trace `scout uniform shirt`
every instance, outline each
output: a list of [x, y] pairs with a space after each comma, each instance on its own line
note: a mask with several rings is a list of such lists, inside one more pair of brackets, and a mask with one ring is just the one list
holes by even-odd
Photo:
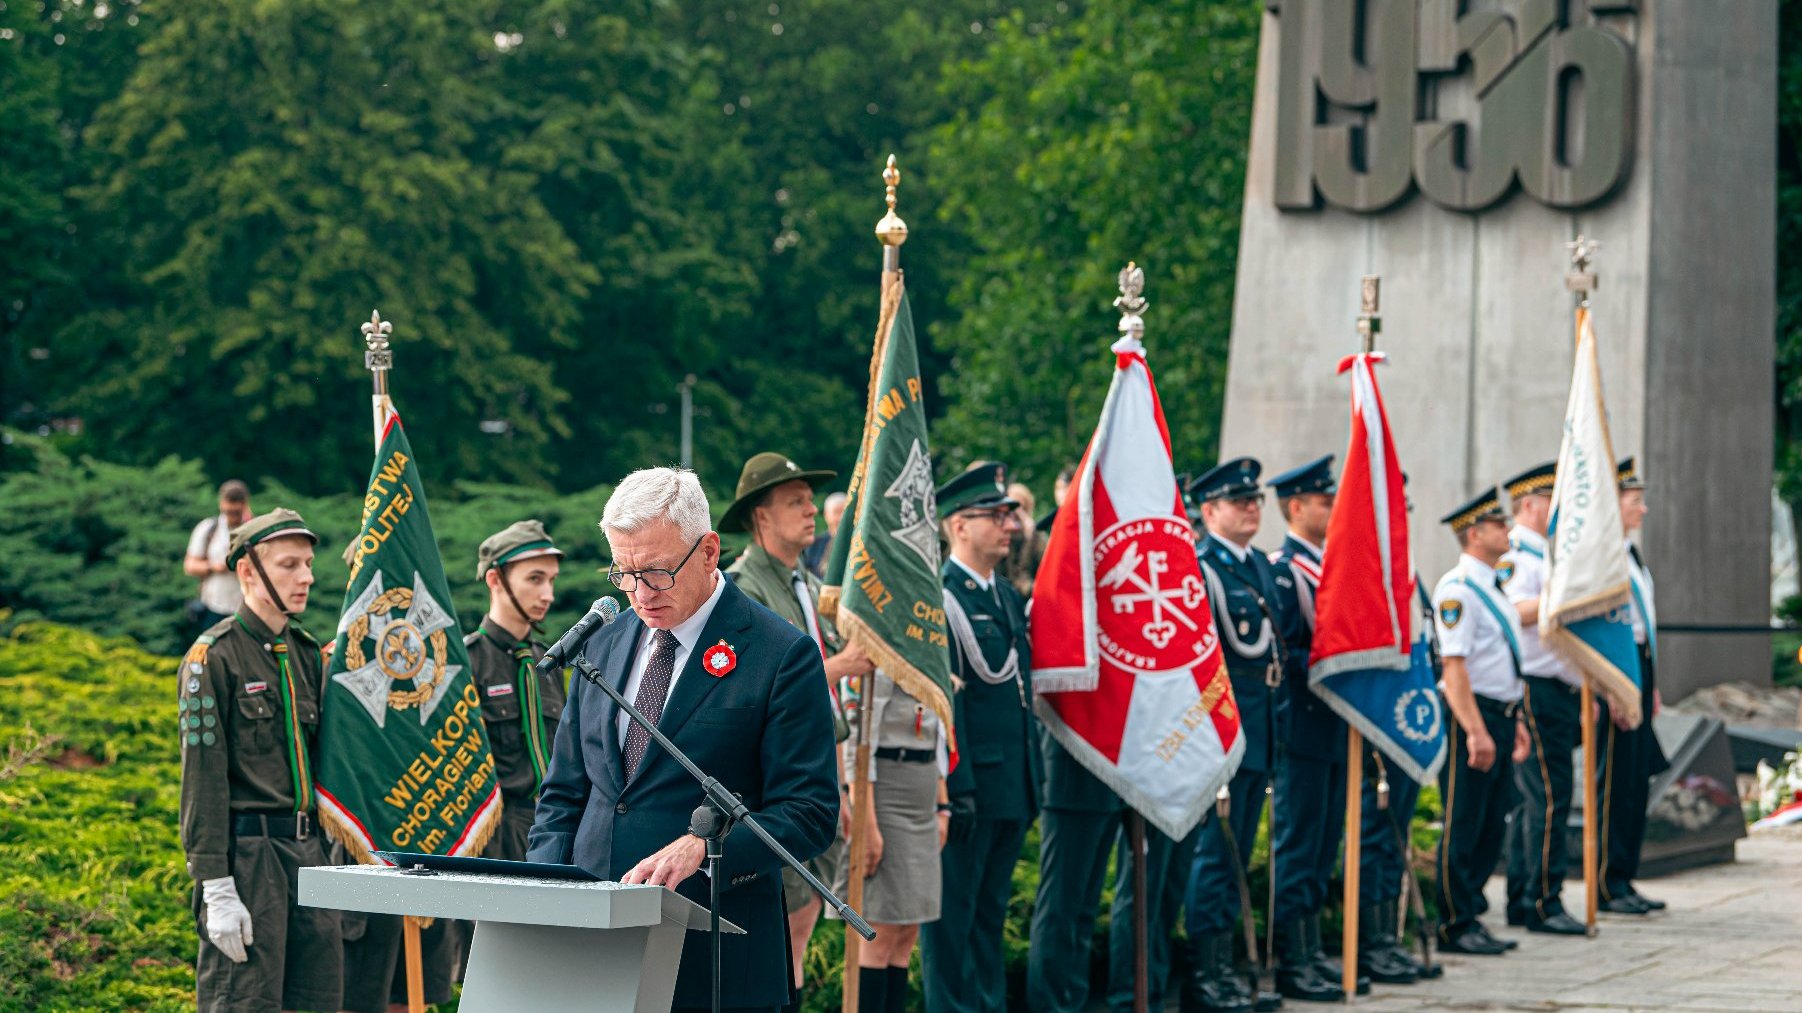
[[535, 666], [545, 653], [544, 646], [531, 641], [521, 642], [484, 619], [476, 631], [464, 637], [472, 674], [481, 699], [481, 707], [506, 812], [520, 806], [530, 813], [542, 781], [565, 702], [565, 684], [560, 670], [540, 675]]
[[[1547, 541], [1546, 537], [1517, 524], [1510, 531], [1510, 549], [1495, 569], [1510, 604], [1538, 600], [1545, 582]], [[1574, 687], [1581, 687], [1581, 676], [1571, 671], [1558, 655], [1544, 644], [1539, 634], [1539, 624], [1522, 627], [1519, 645], [1522, 675], [1556, 679]]]
[[1441, 578], [1435, 590], [1435, 625], [1442, 657], [1463, 657], [1474, 694], [1505, 704], [1521, 700], [1525, 687], [1519, 676], [1518, 655], [1521, 632], [1518, 614], [1499, 587], [1497, 571], [1474, 557], [1463, 553], [1455, 567]]
[[293, 817], [297, 813], [311, 814], [314, 804], [311, 765], [323, 693], [321, 648], [311, 636], [293, 623], [278, 637], [247, 609], [207, 629], [181, 661], [179, 723], [182, 758], [179, 824], [188, 872], [197, 882], [231, 876], [232, 818], [239, 814]]
[[[836, 629], [830, 621], [818, 613], [820, 582], [805, 566], [786, 567], [759, 544], [751, 543], [726, 570], [740, 589], [753, 599], [809, 635], [821, 649], [823, 659], [839, 653], [844, 645]], [[843, 742], [850, 731], [835, 696], [833, 707], [836, 740]]]
[[951, 636], [952, 674], [963, 683], [954, 695], [954, 721], [961, 759], [946, 781], [950, 795], [975, 794], [979, 819], [1031, 819], [1036, 811], [1040, 761], [1031, 714], [1030, 645], [1025, 606], [1017, 591], [997, 571], [986, 582], [955, 559], [948, 559], [941, 569]]

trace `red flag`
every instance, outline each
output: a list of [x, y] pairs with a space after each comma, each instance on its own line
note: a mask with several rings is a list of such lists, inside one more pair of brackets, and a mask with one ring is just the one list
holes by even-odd
[[1071, 755], [1168, 836], [1180, 839], [1200, 820], [1239, 764], [1245, 746], [1189, 526], [1172, 467], [1169, 436], [1142, 343], [1127, 337], [1114, 345], [1117, 368], [1098, 425], [1067, 499], [1057, 513], [1034, 589], [1032, 633], [1033, 674], [1038, 715]]

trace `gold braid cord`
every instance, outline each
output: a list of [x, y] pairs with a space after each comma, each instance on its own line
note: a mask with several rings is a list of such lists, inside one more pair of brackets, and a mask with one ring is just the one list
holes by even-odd
[[[388, 590], [374, 599], [365, 613], [354, 618], [348, 628], [345, 662], [347, 670], [361, 668], [368, 661], [361, 645], [369, 632], [369, 615], [385, 615], [396, 609], [409, 609], [413, 600], [413, 590], [406, 587], [397, 587]], [[389, 692], [389, 705], [395, 709], [404, 710], [420, 704], [431, 697], [436, 680], [416, 681], [413, 689], [404, 691], [396, 690]], [[444, 659], [448, 657], [448, 637], [442, 629], [430, 635], [430, 648], [440, 660], [439, 673], [442, 678]]]

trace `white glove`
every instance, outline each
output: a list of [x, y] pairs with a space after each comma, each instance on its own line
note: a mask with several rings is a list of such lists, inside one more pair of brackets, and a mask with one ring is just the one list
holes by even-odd
[[254, 942], [251, 915], [239, 898], [233, 878], [229, 876], [205, 881], [201, 884], [203, 897], [206, 907], [206, 925], [208, 936], [216, 947], [235, 963], [243, 963], [248, 959], [247, 950]]

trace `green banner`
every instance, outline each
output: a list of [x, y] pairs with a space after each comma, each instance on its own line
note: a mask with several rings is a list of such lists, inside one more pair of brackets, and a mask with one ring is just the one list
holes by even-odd
[[374, 863], [371, 851], [477, 855], [498, 823], [501, 799], [480, 705], [427, 510], [423, 486], [399, 416], [390, 413], [368, 483], [360, 531], [349, 558], [350, 578], [328, 670], [328, 681], [318, 738], [317, 783], [318, 813], [328, 832], [361, 862]]
[[839, 536], [832, 542], [821, 609], [834, 617], [841, 634], [864, 649], [876, 664], [905, 691], [934, 710], [949, 731], [952, 727], [948, 638], [940, 572], [939, 527], [916, 340], [900, 272], [885, 272], [863, 440], [848, 490], [848, 501]]

